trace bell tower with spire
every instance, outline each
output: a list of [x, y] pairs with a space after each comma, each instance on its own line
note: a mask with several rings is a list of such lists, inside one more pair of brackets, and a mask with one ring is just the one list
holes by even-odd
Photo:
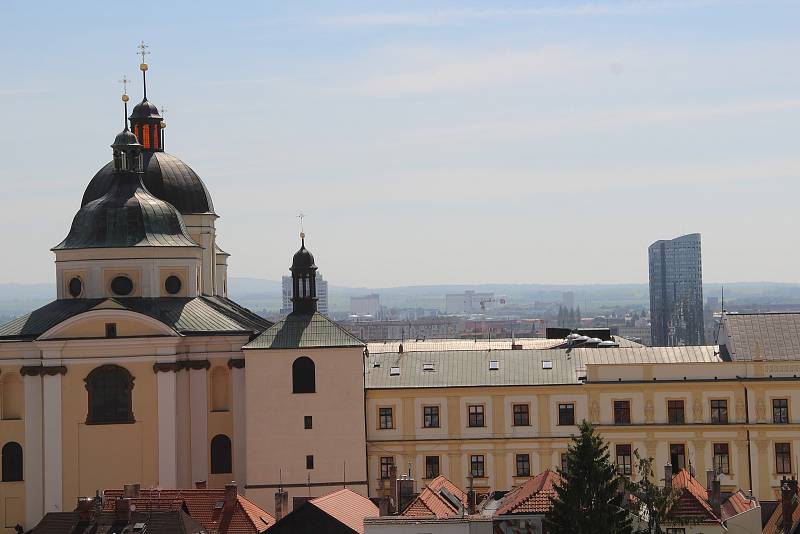
[[314, 258], [310, 251], [305, 248], [305, 233], [301, 231], [300, 235], [301, 241], [301, 248], [294, 254], [292, 265], [290, 269], [293, 281], [293, 294], [292, 298], [293, 308], [293, 313], [300, 314], [312, 314], [317, 311], [316, 280], [316, 275], [317, 267], [314, 262]]
[[138, 46], [141, 62], [139, 66], [142, 73], [143, 89], [143, 100], [135, 106], [130, 116], [131, 128], [145, 151], [164, 151], [163, 128], [165, 125], [157, 106], [148, 101], [147, 95], [146, 78], [146, 74], [149, 67], [146, 61], [146, 56], [150, 54], [148, 45], [142, 41]]

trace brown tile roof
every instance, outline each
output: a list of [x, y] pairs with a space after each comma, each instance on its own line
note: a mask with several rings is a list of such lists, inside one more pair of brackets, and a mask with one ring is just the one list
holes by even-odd
[[[92, 515], [90, 521], [80, 520], [80, 512], [50, 512], [44, 515], [40, 523], [28, 532], [35, 534], [112, 534], [120, 532], [120, 523], [114, 512], [104, 512]], [[208, 534], [202, 525], [182, 510], [142, 512], [137, 510], [131, 512], [130, 520], [124, 525], [128, 531], [132, 531], [129, 526], [139, 522], [145, 524], [147, 532], [162, 534]]]
[[533, 514], [546, 513], [551, 507], [551, 498], [556, 498], [556, 492], [554, 486], [562, 480], [556, 471], [546, 470], [523, 484], [511, 490], [502, 500], [495, 515], [524, 514]]
[[[272, 526], [275, 522], [275, 518], [241, 495], [237, 495], [237, 505], [228, 521], [224, 521], [222, 508], [217, 504], [225, 501], [225, 488], [207, 488], [205, 489], [181, 489], [169, 490], [141, 489], [139, 497], [131, 500], [138, 511], [163, 511], [185, 509], [193, 519], [199, 522], [212, 534], [257, 534]], [[104, 491], [105, 500], [104, 511], [113, 511], [116, 498], [121, 497], [124, 491], [117, 489]]]
[[750, 499], [743, 491], [739, 490], [734, 493], [722, 504], [721, 509], [722, 519], [727, 520], [732, 517], [748, 511], [759, 506], [759, 502], [755, 499]]
[[308, 503], [314, 506], [356, 532], [364, 534], [364, 518], [369, 517], [379, 517], [378, 507], [368, 499], [348, 489], [341, 489], [326, 495], [312, 499]]
[[680, 490], [668, 513], [668, 517], [685, 520], [703, 522], [719, 522], [708, 500], [708, 493], [705, 487], [701, 484], [683, 468], [680, 472], [673, 476], [672, 485], [676, 490]]
[[461, 502], [463, 510], [467, 508], [467, 495], [459, 488], [444, 476], [439, 476], [430, 481], [422, 490], [418, 496], [408, 505], [401, 515], [413, 517], [427, 517], [434, 516], [437, 518], [449, 518], [461, 516], [462, 511], [458, 509], [446, 498], [441, 494], [441, 490], [445, 489]]
[[[763, 534], [784, 534], [782, 512], [782, 502], [779, 501], [777, 506], [762, 529]], [[795, 505], [792, 516], [792, 526], [794, 530], [800, 527], [800, 506]]]

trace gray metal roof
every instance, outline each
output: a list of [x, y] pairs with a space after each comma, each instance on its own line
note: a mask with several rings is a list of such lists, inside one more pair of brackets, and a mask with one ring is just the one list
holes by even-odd
[[286, 349], [309, 348], [338, 347], [363, 347], [365, 343], [334, 322], [318, 312], [312, 314], [298, 313], [291, 313], [273, 325], [257, 338], [243, 348], [250, 349]]
[[160, 321], [183, 335], [243, 334], [255, 335], [268, 328], [271, 323], [227, 298], [203, 296], [195, 298], [124, 298], [102, 299], [65, 299], [52, 302], [26, 315], [20, 317], [0, 327], [0, 340], [18, 340], [35, 339], [51, 328], [69, 318], [88, 311], [107, 300], [112, 300], [130, 311], [148, 316]]
[[751, 360], [755, 359], [774, 360], [800, 360], [800, 313], [770, 313], [748, 314], [730, 314], [726, 313], [723, 318], [723, 327], [727, 338], [725, 342], [728, 352], [733, 360]]
[[[510, 337], [500, 339], [452, 339], [396, 340], [369, 342], [367, 346], [370, 354], [389, 353], [397, 353], [402, 343], [404, 352], [427, 351], [492, 350], [511, 349], [512, 341]], [[540, 350], [553, 348], [563, 344], [565, 340], [559, 339], [529, 338], [518, 338], [513, 340], [514, 344], [521, 346], [525, 349], [535, 349]]]
[[[507, 386], [569, 384], [579, 384], [588, 364], [620, 364], [721, 362], [717, 348], [712, 346], [694, 347], [579, 348], [569, 351], [562, 349], [536, 350], [532, 349], [518, 350], [476, 350], [414, 351], [401, 353], [370, 353], [365, 363], [366, 387], [372, 389], [489, 386]], [[489, 369], [492, 361], [497, 361], [497, 370]], [[543, 362], [549, 362], [552, 367], [547, 369]]]

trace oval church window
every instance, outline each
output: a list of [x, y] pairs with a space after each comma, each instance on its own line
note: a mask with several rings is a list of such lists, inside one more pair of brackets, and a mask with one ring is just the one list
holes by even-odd
[[74, 299], [80, 296], [82, 292], [82, 280], [78, 277], [72, 277], [69, 281], [68, 286], [69, 293]]
[[166, 292], [172, 295], [178, 294], [181, 291], [182, 285], [180, 278], [174, 275], [168, 276], [165, 281], [165, 288]]
[[133, 290], [133, 283], [129, 277], [125, 276], [117, 276], [112, 280], [111, 285], [111, 289], [114, 294], [121, 296], [126, 296], [130, 294]]

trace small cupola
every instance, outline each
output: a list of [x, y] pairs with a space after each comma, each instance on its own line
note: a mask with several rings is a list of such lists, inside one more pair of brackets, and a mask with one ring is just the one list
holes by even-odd
[[301, 231], [301, 248], [295, 253], [290, 270], [292, 274], [293, 284], [293, 293], [292, 300], [294, 313], [313, 313], [317, 311], [317, 300], [315, 283], [317, 267], [314, 262], [314, 258], [311, 252], [305, 248], [304, 238], [305, 234]]
[[146, 83], [146, 74], [149, 67], [145, 61], [146, 57], [149, 53], [147, 45], [142, 41], [138, 46], [142, 61], [139, 66], [142, 73], [143, 85], [143, 100], [135, 106], [129, 118], [130, 120], [131, 128], [145, 151], [163, 151], [164, 142], [163, 131], [166, 125], [160, 112], [156, 105], [148, 101]]
[[[127, 120], [128, 119], [124, 118], [124, 130], [116, 136], [111, 146], [113, 153], [114, 168], [115, 172], [131, 172], [138, 173], [142, 172], [142, 147], [135, 134], [128, 129]], [[121, 96], [124, 103], [125, 117], [127, 116], [127, 108], [129, 97], [126, 93]]]

